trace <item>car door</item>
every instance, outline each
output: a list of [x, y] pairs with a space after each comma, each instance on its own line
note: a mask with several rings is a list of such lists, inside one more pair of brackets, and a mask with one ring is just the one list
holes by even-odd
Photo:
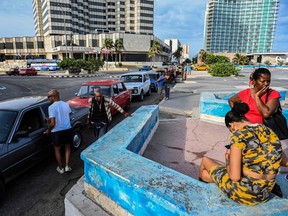
[[42, 150], [49, 148], [49, 137], [43, 134], [45, 130], [45, 126], [44, 121], [41, 110], [40, 111], [40, 107], [34, 108], [27, 110], [23, 111], [17, 124], [15, 132], [11, 141], [8, 145], [9, 162], [10, 166], [10, 172], [13, 176], [13, 172], [18, 172], [22, 166], [28, 167], [34, 164], [36, 159], [40, 159], [38, 154]]
[[[113, 84], [112, 87], [112, 95], [113, 95], [112, 97], [113, 101], [119, 105], [119, 106], [123, 107], [123, 103], [122, 99], [123, 95], [121, 93], [118, 88], [118, 85], [117, 84]], [[117, 111], [113, 109], [113, 112], [115, 112]]]

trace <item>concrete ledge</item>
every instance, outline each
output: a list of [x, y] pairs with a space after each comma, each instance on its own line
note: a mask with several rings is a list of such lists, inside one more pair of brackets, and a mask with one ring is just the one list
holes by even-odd
[[85, 190], [89, 197], [113, 214], [118, 216], [123, 215], [163, 215], [167, 216], [182, 215], [208, 215], [212, 213], [215, 215], [266, 215], [287, 215], [288, 211], [287, 199], [282, 199], [272, 196], [269, 202], [252, 207], [249, 207], [237, 204], [223, 195], [214, 184], [206, 184], [143, 157], [139, 155], [154, 132], [158, 125], [159, 117], [159, 111], [157, 106], [144, 106], [133, 113], [133, 118], [127, 118], [111, 130], [104, 136], [92, 144], [82, 152], [81, 157], [84, 162], [84, 172]]
[[64, 199], [65, 207], [65, 216], [71, 216], [75, 215], [82, 216], [110, 216], [110, 214], [105, 211], [98, 205], [91, 200], [87, 198], [84, 193], [84, 182], [83, 177], [78, 180], [76, 185], [73, 186], [65, 196], [65, 201]]

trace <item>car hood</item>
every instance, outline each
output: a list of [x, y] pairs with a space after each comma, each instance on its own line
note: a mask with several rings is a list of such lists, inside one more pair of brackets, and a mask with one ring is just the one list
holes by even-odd
[[88, 104], [89, 97], [76, 97], [68, 101], [68, 103], [69, 105], [74, 107], [76, 106], [89, 107], [89, 102]]
[[125, 86], [129, 89], [133, 89], [134, 87], [138, 87], [138, 88], [144, 85], [142, 84], [144, 83], [134, 82], [128, 82], [130, 83], [125, 83]]

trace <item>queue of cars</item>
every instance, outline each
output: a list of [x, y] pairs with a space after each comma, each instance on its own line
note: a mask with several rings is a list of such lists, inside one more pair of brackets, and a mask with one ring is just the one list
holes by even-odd
[[[53, 147], [51, 144], [50, 136], [43, 134], [48, 126], [48, 107], [52, 104], [46, 97], [38, 96], [18, 98], [2, 101], [0, 101], [0, 200], [3, 196], [5, 189], [5, 184], [9, 181], [18, 176], [32, 166], [45, 157], [53, 153]], [[73, 99], [68, 101], [72, 111], [70, 118], [73, 131], [73, 140], [72, 147], [73, 151], [79, 149], [82, 143], [82, 131], [85, 126], [89, 109], [89, 105], [88, 101], [90, 97], [93, 97], [95, 88], [101, 88], [104, 95], [109, 97], [124, 109], [129, 111], [132, 98], [136, 98], [143, 102], [145, 95], [150, 95], [152, 90], [157, 91], [157, 86], [158, 72], [150, 72], [142, 71], [140, 72], [132, 72], [123, 74], [120, 79], [114, 80], [97, 80], [83, 83]], [[16, 69], [14, 74], [14, 70], [8, 70], [11, 72], [8, 75], [18, 75]], [[111, 114], [117, 113], [117, 109], [111, 108]], [[22, 71], [28, 71], [24, 69], [19, 69], [19, 76]]]

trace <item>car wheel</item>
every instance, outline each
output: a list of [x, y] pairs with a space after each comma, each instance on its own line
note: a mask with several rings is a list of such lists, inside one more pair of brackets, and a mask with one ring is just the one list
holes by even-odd
[[131, 101], [129, 98], [126, 103], [125, 110], [125, 111], [129, 111], [131, 107]]
[[144, 94], [143, 90], [142, 90], [139, 97], [140, 101], [143, 101], [144, 99]]
[[73, 135], [72, 150], [73, 152], [78, 150], [81, 146], [82, 142], [82, 135], [79, 128], [77, 128], [73, 130]]
[[5, 192], [5, 187], [4, 183], [0, 178], [0, 201], [4, 198]]
[[148, 96], [151, 95], [151, 89], [150, 87], [147, 93]]

